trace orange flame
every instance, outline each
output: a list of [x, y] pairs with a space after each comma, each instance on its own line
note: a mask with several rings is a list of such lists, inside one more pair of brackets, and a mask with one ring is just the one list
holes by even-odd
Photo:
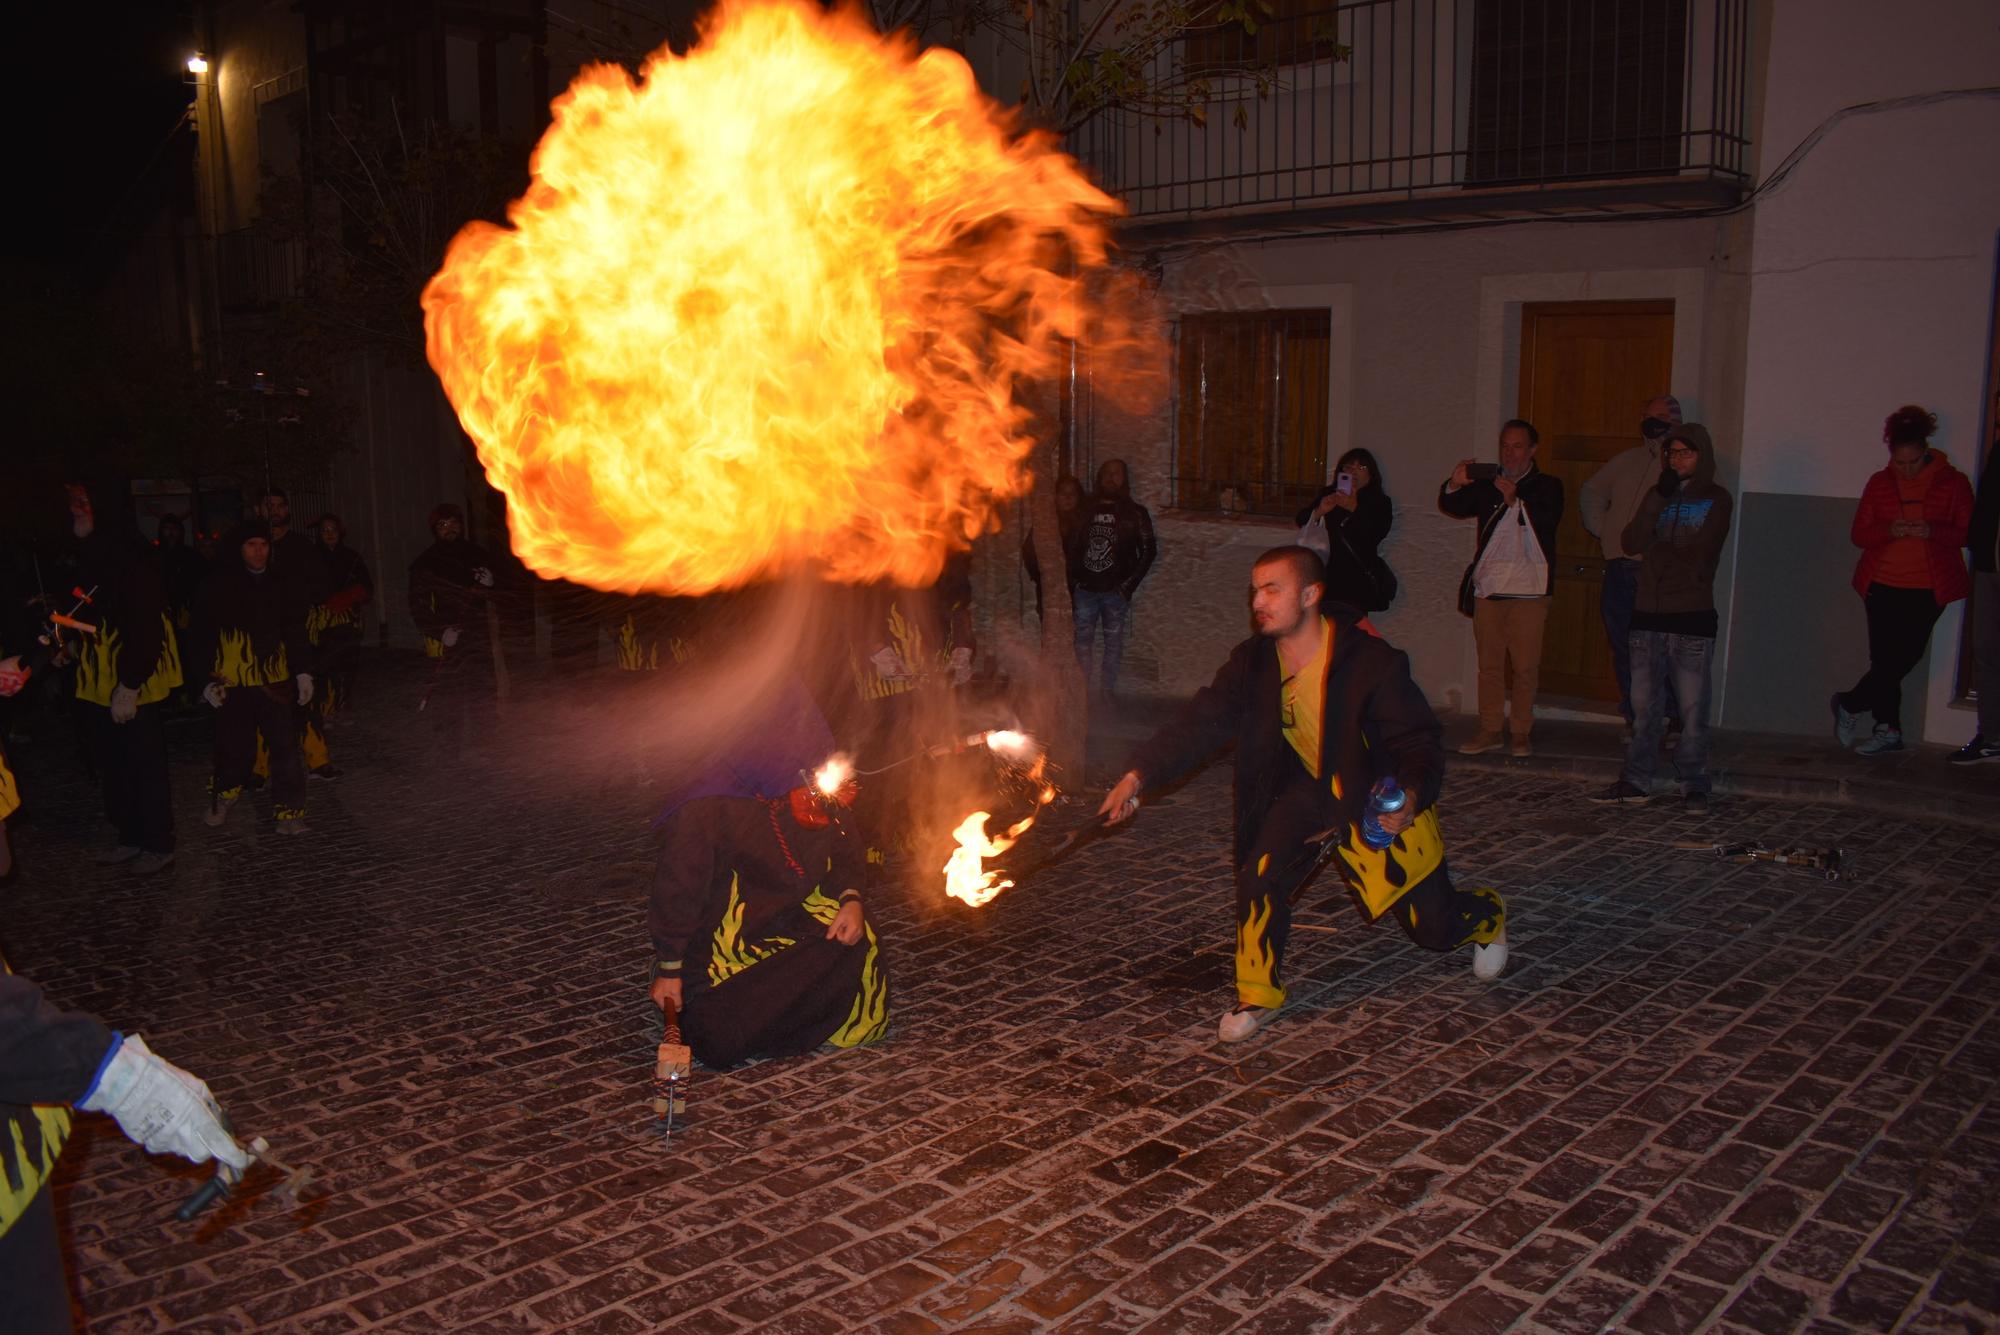
[[1053, 802], [1058, 793], [1052, 785], [1043, 788], [1029, 814], [1009, 827], [1002, 836], [988, 837], [985, 826], [990, 813], [975, 810], [952, 833], [959, 846], [949, 857], [943, 869], [946, 880], [946, 893], [974, 907], [983, 906], [1015, 883], [1001, 877], [1002, 873], [983, 869], [983, 861], [1006, 853], [1034, 823], [1043, 807]]
[[558, 100], [507, 228], [475, 221], [460, 232], [424, 293], [428, 355], [493, 484], [508, 497], [513, 550], [533, 569], [613, 591], [708, 592], [809, 563], [838, 581], [931, 582], [948, 554], [995, 524], [996, 503], [1025, 492], [1032, 423], [1016, 392], [1059, 371], [1071, 338], [1157, 377], [1160, 340], [1106, 254], [1106, 218], [1118, 209], [1045, 134], [1021, 134], [956, 54], [876, 35], [857, 14], [786, 0], [725, 0], [687, 56], [656, 51], [636, 80], [615, 65], [588, 66]]

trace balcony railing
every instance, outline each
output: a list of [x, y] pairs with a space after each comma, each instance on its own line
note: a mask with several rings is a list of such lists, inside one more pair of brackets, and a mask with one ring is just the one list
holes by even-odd
[[1205, 79], [1209, 96], [1198, 115], [1106, 111], [1074, 133], [1071, 149], [1142, 225], [1244, 214], [1355, 213], [1370, 204], [1411, 217], [1496, 211], [1496, 196], [1523, 210], [1580, 203], [1710, 203], [1735, 199], [1746, 174], [1745, 93], [1750, 0], [1361, 0], [1304, 14], [1286, 5], [1252, 37], [1235, 28], [1195, 32], [1153, 72], [1157, 80]]

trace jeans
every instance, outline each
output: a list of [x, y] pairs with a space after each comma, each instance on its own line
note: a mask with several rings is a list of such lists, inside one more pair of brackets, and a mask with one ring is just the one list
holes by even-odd
[[1871, 713], [1876, 725], [1901, 730], [1902, 681], [1923, 657], [1942, 609], [1931, 590], [1899, 588], [1871, 583], [1864, 599], [1868, 633], [1870, 667], [1853, 689], [1840, 696], [1841, 706], [1852, 713]]
[[1103, 626], [1104, 640], [1100, 671], [1101, 690], [1108, 695], [1114, 690], [1122, 665], [1125, 623], [1130, 604], [1118, 591], [1094, 592], [1078, 587], [1073, 593], [1075, 649], [1087, 682], [1089, 677], [1090, 657], [1099, 624]]
[[[1636, 602], [1640, 560], [1632, 558], [1615, 558], [1606, 561], [1601, 592], [1600, 610], [1611, 647], [1615, 674], [1619, 692], [1619, 711], [1628, 725], [1633, 721], [1631, 657], [1629, 643], [1630, 625]], [[1681, 722], [1677, 704], [1670, 696], [1666, 701], [1665, 716], [1671, 728], [1678, 727]]]
[[1974, 572], [1972, 577], [1974, 605], [1972, 611], [1975, 666], [1974, 677], [1977, 700], [1978, 733], [1988, 742], [2000, 741], [2000, 573]]
[[1664, 725], [1664, 705], [1670, 698], [1677, 701], [1684, 731], [1672, 758], [1683, 794], [1706, 793], [1712, 789], [1706, 766], [1710, 743], [1708, 710], [1715, 639], [1709, 637], [1633, 630], [1628, 637], [1634, 722], [1622, 779], [1642, 791], [1650, 791]]

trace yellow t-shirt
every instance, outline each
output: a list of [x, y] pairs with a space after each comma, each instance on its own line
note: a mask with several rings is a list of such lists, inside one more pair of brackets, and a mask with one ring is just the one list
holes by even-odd
[[[1281, 685], [1281, 731], [1314, 779], [1318, 779], [1326, 676], [1329, 667], [1334, 636], [1334, 627], [1326, 622], [1319, 649], [1313, 658], [1285, 677]], [[1281, 669], [1285, 667], [1281, 648]]]

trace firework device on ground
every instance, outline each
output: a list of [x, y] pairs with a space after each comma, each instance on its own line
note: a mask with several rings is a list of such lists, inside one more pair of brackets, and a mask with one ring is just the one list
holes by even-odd
[[1753, 841], [1728, 844], [1717, 844], [1698, 841], [1676, 841], [1675, 848], [1691, 851], [1708, 851], [1727, 861], [1739, 864], [1770, 863], [1819, 870], [1827, 881], [1837, 881], [1845, 868], [1841, 849], [1798, 846], [1771, 847]]
[[[292, 1168], [271, 1155], [269, 1141], [259, 1136], [244, 1144], [250, 1155], [284, 1176], [274, 1193], [296, 1210], [303, 1203], [314, 1174], [310, 1168]], [[175, 1211], [175, 1220], [189, 1223], [216, 1201], [227, 1196], [244, 1175], [240, 1171], [225, 1163], [218, 1162], [216, 1173]], [[234, 1134], [226, 1114], [222, 1119], [225, 1128]]]

